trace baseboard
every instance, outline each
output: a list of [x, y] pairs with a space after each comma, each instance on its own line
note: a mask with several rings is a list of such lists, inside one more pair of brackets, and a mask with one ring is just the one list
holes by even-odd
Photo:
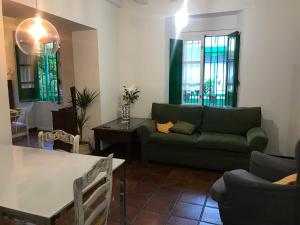
[[29, 128], [29, 132], [37, 132], [38, 130], [38, 128], [36, 127], [32, 128]]
[[53, 130], [52, 127], [38, 127], [36, 128], [40, 131], [52, 131]]

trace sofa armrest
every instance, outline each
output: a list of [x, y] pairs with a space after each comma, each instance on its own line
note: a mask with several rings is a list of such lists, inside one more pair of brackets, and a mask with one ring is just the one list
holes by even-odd
[[142, 143], [146, 143], [150, 141], [149, 140], [150, 135], [156, 131], [156, 127], [155, 122], [156, 121], [152, 120], [149, 119], [145, 121], [137, 130], [138, 135]]
[[250, 164], [250, 172], [255, 175], [273, 182], [281, 179], [286, 176], [296, 173], [297, 169], [296, 168], [296, 161], [292, 159], [286, 159], [268, 155], [258, 152], [254, 151], [251, 155]]
[[295, 221], [297, 214], [296, 208], [297, 190], [297, 186], [282, 185], [278, 185], [270, 183], [254, 182], [246, 179], [241, 176], [227, 172], [223, 176], [226, 188], [226, 192], [222, 198], [220, 208], [224, 224], [239, 224], [238, 221], [249, 221], [242, 224], [272, 224], [276, 225], [283, 224], [298, 224], [293, 222]]
[[262, 128], [258, 127], [254, 128], [253, 128], [248, 131], [246, 136], [247, 138], [247, 142], [249, 147], [254, 150], [260, 151], [264, 150], [268, 143], [268, 138], [266, 133]]

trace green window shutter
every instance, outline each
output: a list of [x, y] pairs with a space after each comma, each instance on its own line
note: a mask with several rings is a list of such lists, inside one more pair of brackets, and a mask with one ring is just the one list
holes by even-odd
[[240, 31], [239, 33], [238, 31], [228, 35], [228, 44], [227, 57], [226, 82], [225, 101], [225, 105], [228, 106], [236, 107], [237, 106], [239, 79], [238, 75], [239, 73], [239, 62], [240, 40]]
[[184, 41], [180, 40], [171, 39], [170, 42], [170, 60], [169, 81], [169, 103], [172, 104], [181, 104], [182, 100], [182, 70], [183, 50], [183, 42]]
[[19, 98], [20, 102], [38, 101], [39, 99], [38, 77], [37, 76], [37, 63], [36, 58], [35, 56], [31, 56], [24, 54], [16, 45], [15, 49], [16, 53], [16, 58], [17, 72], [18, 80]]

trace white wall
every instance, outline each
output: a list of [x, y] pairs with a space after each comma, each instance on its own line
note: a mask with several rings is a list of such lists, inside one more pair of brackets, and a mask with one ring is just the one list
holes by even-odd
[[[34, 116], [34, 127], [38, 128], [38, 130], [53, 130], [52, 111], [64, 107], [61, 105], [56, 104], [58, 103], [46, 102], [35, 102], [33, 106], [33, 110], [32, 113]], [[28, 109], [28, 105], [26, 105], [27, 107]]]
[[[28, 115], [29, 123], [29, 128], [37, 128], [41, 130], [52, 130], [52, 111], [62, 107], [62, 106], [55, 103], [49, 102], [31, 102], [21, 103], [19, 102], [18, 87], [18, 81], [16, 69], [16, 61], [15, 50], [14, 33], [18, 24], [23, 20], [19, 18], [7, 17], [3, 17], [4, 25], [4, 35], [5, 43], [6, 59], [6, 63], [7, 67], [11, 72], [7, 78], [12, 80], [13, 82], [14, 99], [16, 108], [21, 108], [25, 109]], [[73, 54], [72, 39], [72, 33], [68, 31], [61, 28], [58, 31], [60, 35], [61, 41], [60, 55], [61, 71], [61, 75], [63, 98], [64, 96], [63, 103], [65, 107], [71, 105], [68, 102], [70, 98], [70, 87], [75, 85], [74, 74]]]
[[0, 57], [0, 105], [1, 103], [0, 112], [0, 122], [1, 126], [0, 133], [0, 143], [5, 144], [3, 143], [7, 144], [11, 143], [11, 132], [10, 125], [9, 104], [8, 99], [7, 78], [6, 57], [5, 51], [4, 40], [3, 20], [2, 13], [2, 0], [0, 0]]
[[[300, 134], [300, 125], [298, 114], [300, 107], [298, 86], [300, 67], [299, 53], [296, 53], [300, 36], [298, 25], [300, 6], [296, 0], [189, 0], [189, 13], [194, 14], [203, 14], [229, 11], [244, 10], [239, 17], [239, 26], [242, 33], [242, 45], [241, 54], [239, 104], [243, 106], [249, 106], [258, 105], [263, 107], [263, 125], [271, 139], [267, 152], [285, 155], [293, 155], [293, 147]], [[88, 5], [86, 1], [76, 0], [39, 0], [39, 6], [42, 10], [97, 29], [98, 33], [98, 47], [101, 97], [99, 101], [101, 113], [100, 118], [102, 123], [114, 118], [118, 110], [118, 99], [121, 86], [134, 83], [142, 89], [141, 100], [133, 107], [133, 116], [149, 116], [152, 102], [168, 102], [168, 53], [166, 33], [165, 18], [173, 16], [180, 7], [181, 1], [157, 0], [149, 1], [149, 5], [143, 6], [136, 4], [131, 0], [124, 0], [124, 8], [118, 9], [103, 0], [90, 0]], [[0, 89], [5, 95], [1, 94], [2, 102], [7, 106], [6, 82], [0, 80]], [[0, 58], [1, 79], [6, 75], [5, 68], [5, 58]], [[4, 108], [1, 119], [6, 125], [9, 121], [6, 108]], [[15, 0], [28, 5], [35, 6], [35, 0]], [[0, 51], [3, 51], [3, 35], [0, 34]], [[0, 23], [0, 32], [4, 29]]]
[[[294, 68], [294, 78], [292, 81], [291, 96], [292, 94], [291, 102], [290, 123], [290, 128], [289, 132], [290, 136], [290, 148], [293, 148], [293, 145], [299, 140], [300, 134], [300, 121], [299, 117], [300, 107], [300, 97], [299, 99], [300, 93], [299, 85], [300, 83], [300, 53], [299, 49], [300, 45], [299, 46], [300, 34], [300, 27], [298, 21], [300, 20], [296, 18], [294, 28], [296, 33], [295, 37], [294, 37], [298, 43], [299, 44], [295, 45], [295, 50], [297, 50], [295, 58], [296, 60]], [[296, 1], [295, 5], [294, 10], [296, 13], [297, 18], [300, 18], [300, 1]]]
[[71, 98], [70, 91], [70, 87], [75, 86], [74, 66], [73, 57], [72, 35], [72, 33], [73, 32], [62, 29], [58, 30], [61, 39], [60, 48], [60, 52], [61, 74], [61, 86], [63, 97], [63, 105], [66, 106], [70, 106], [69, 102]]
[[[101, 113], [100, 117], [102, 123], [116, 118], [118, 110], [119, 84], [119, 66], [118, 43], [118, 9], [114, 6], [105, 0], [89, 0], [87, 5], [87, 1], [77, 0], [51, 0], [53, 1], [45, 0], [38, 0], [39, 9], [47, 12], [87, 26], [95, 28], [98, 33], [98, 45], [100, 80], [100, 85], [101, 95], [99, 99], [101, 108], [99, 109]], [[13, 0], [15, 1], [35, 8], [35, 0]]]
[[291, 113], [294, 112], [292, 99], [293, 85], [296, 77], [295, 62], [295, 48], [298, 44], [295, 35], [295, 22], [297, 19], [294, 10], [294, 1], [278, 1], [256, 1], [248, 5], [243, 15], [242, 34], [242, 60], [240, 70], [241, 76], [240, 80], [241, 84], [239, 101], [241, 106], [256, 105], [262, 106], [264, 119], [263, 124], [267, 131], [270, 137], [270, 143], [268, 147], [268, 151], [285, 155], [294, 155], [294, 150], [295, 140], [292, 141], [290, 131]]
[[[141, 98], [133, 107], [133, 116], [140, 117], [149, 116], [152, 102], [168, 102], [168, 67], [169, 63], [168, 58], [169, 52], [168, 48], [169, 44], [169, 37], [170, 27], [166, 26], [170, 23], [166, 22], [166, 18], [173, 16], [181, 6], [181, 1], [176, 2], [153, 0], [146, 6], [141, 6], [131, 1], [125, 1], [124, 6], [121, 10], [120, 15], [120, 32], [119, 36], [120, 46], [120, 86], [134, 84], [141, 89]], [[226, 11], [237, 11], [242, 9], [241, 1], [213, 1], [207, 0], [205, 1], [189, 0], [189, 10], [191, 14], [204, 14], [221, 12]], [[203, 19], [202, 24], [207, 24]]]
[[[239, 92], [239, 106], [261, 106], [263, 115], [263, 126], [267, 131], [271, 141], [266, 152], [284, 155], [294, 155], [294, 143], [300, 136], [300, 122], [297, 114], [299, 107], [299, 93], [297, 85], [299, 74], [299, 59], [297, 65], [295, 52], [296, 46], [300, 47], [296, 38], [296, 21], [300, 20], [296, 16], [296, 0], [215, 0], [189, 0], [189, 13], [194, 14], [202, 14], [241, 10], [243, 11], [239, 16], [238, 26], [242, 34], [240, 77], [241, 84]], [[121, 85], [135, 83], [142, 91], [141, 100], [134, 106], [133, 115], [139, 117], [149, 116], [152, 102], [168, 102], [168, 42], [164, 40], [167, 32], [165, 17], [173, 16], [180, 7], [180, 1], [176, 2], [154, 0], [149, 2], [148, 6], [140, 7], [130, 1], [125, 1], [125, 7], [121, 10], [120, 19], [120, 75]]]
[[[100, 91], [99, 71], [98, 48], [98, 39], [96, 30], [92, 30], [88, 31], [83, 31], [73, 32], [73, 51], [74, 59], [75, 85], [80, 92], [83, 88], [87, 88], [92, 91]], [[100, 97], [97, 97], [92, 105], [88, 108], [87, 112], [87, 116], [89, 117], [83, 136], [84, 140], [90, 140], [90, 143], [94, 143], [93, 138], [93, 133], [91, 129], [99, 125], [101, 121], [100, 114], [100, 100], [99, 102]]]
[[[91, 0], [87, 1], [77, 0], [63, 0], [65, 1], [57, 0], [38, 0], [38, 8], [41, 10], [49, 13], [96, 29], [98, 38], [98, 46], [97, 50], [99, 55], [98, 64], [100, 75], [95, 76], [93, 80], [100, 86], [101, 94], [100, 98], [98, 98], [98, 111], [100, 111], [100, 119], [101, 123], [117, 118], [118, 107], [119, 87], [119, 66], [118, 43], [118, 10], [116, 7], [104, 0]], [[31, 7], [35, 7], [35, 0], [14, 0], [14, 1]]]
[[237, 30], [239, 26], [238, 20], [240, 12], [236, 10], [235, 12], [231, 12], [227, 14], [223, 13], [210, 14], [206, 14], [199, 16], [191, 17], [188, 24], [177, 36], [175, 24], [175, 18], [173, 17], [168, 18], [166, 22], [167, 29], [169, 29], [169, 37], [167, 37], [167, 42], [171, 38], [176, 38], [186, 40], [199, 40], [206, 35], [223, 35], [231, 33]]
[[19, 21], [17, 19], [9, 17], [3, 17], [4, 31], [5, 48], [6, 54], [6, 62], [7, 68], [10, 72], [10, 74], [6, 78], [12, 80], [14, 95], [14, 100], [16, 105], [19, 105], [18, 90], [16, 66], [15, 50], [14, 45], [15, 47], [14, 38], [14, 32], [16, 28]]

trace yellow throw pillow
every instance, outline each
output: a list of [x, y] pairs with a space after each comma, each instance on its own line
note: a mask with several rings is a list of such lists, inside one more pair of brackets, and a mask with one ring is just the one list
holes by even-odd
[[276, 182], [274, 182], [274, 184], [283, 185], [295, 185], [297, 180], [297, 173], [290, 175]]
[[158, 132], [165, 133], [165, 134], [170, 133], [170, 129], [175, 125], [171, 122], [170, 122], [163, 124], [157, 123], [157, 128]]

